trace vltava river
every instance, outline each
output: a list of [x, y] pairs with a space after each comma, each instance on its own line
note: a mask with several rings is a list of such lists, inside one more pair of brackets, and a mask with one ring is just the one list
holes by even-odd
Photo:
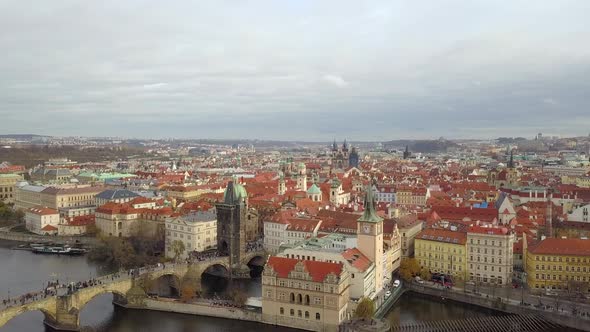
[[[112, 295], [106, 294], [93, 299], [81, 312], [80, 321], [83, 330], [123, 332], [137, 331], [148, 332], [179, 331], [239, 331], [243, 332], [296, 331], [292, 329], [280, 328], [262, 324], [206, 317], [150, 311], [121, 309], [112, 305]], [[109, 269], [87, 262], [85, 257], [37, 255], [27, 251], [11, 250], [9, 244], [2, 244], [0, 248], [0, 298], [5, 298], [9, 293], [13, 295], [41, 289], [50, 280], [57, 280], [64, 282], [84, 280], [109, 273]], [[416, 322], [427, 320], [458, 319], [478, 315], [494, 314], [487, 311], [455, 303], [442, 303], [419, 297], [405, 295], [387, 316], [393, 324]], [[0, 332], [36, 332], [45, 331], [42, 312], [26, 312], [7, 323]], [[260, 287], [258, 282], [251, 282], [246, 285], [251, 296], [260, 296]]]

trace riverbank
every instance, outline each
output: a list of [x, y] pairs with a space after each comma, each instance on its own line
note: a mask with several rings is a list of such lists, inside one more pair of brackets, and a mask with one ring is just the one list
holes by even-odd
[[531, 316], [538, 315], [543, 316], [543, 318], [554, 323], [579, 331], [590, 331], [590, 318], [575, 317], [563, 311], [555, 311], [539, 310], [529, 306], [524, 306], [513, 300], [472, 294], [463, 292], [449, 291], [445, 289], [433, 288], [428, 286], [413, 284], [407, 284], [408, 291], [431, 297], [436, 300], [449, 301], [453, 301], [473, 305], [490, 310], [493, 310], [509, 314], [527, 315]]
[[34, 234], [6, 231], [0, 231], [0, 240], [17, 242], [24, 243], [47, 243], [72, 244], [79, 244], [83, 245], [87, 247], [94, 247], [99, 244], [99, 240], [95, 237], [73, 236], [43, 236]]

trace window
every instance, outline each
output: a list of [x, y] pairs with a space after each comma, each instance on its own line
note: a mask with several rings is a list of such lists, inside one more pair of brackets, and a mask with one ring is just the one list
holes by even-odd
[[293, 316], [294, 316], [294, 309], [290, 309], [290, 315]]
[[284, 315], [284, 308], [282, 307], [280, 307], [280, 314], [283, 315]]
[[316, 320], [320, 320], [320, 313], [316, 313]]
[[309, 305], [310, 303], [310, 299], [309, 295], [305, 295], [305, 305]]
[[302, 311], [300, 310], [298, 310], [298, 317], [302, 317]]
[[293, 303], [295, 302], [295, 295], [294, 293], [290, 293], [290, 302]]
[[308, 319], [309, 319], [309, 311], [305, 311], [305, 318]]

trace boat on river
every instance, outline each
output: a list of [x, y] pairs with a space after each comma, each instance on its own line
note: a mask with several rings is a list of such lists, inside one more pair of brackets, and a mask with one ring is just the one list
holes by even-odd
[[38, 254], [46, 254], [69, 255], [81, 255], [85, 254], [88, 250], [81, 248], [76, 248], [68, 246], [31, 246], [32, 252]]

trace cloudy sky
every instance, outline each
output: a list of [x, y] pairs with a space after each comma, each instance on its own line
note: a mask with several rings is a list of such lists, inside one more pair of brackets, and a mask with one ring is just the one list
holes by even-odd
[[412, 0], [361, 1], [357, 0], [193, 1], [80, 1], [0, 0], [0, 133], [32, 133], [58, 135], [207, 138], [249, 138], [299, 140], [385, 140], [401, 138], [532, 136], [537, 132], [562, 135], [589, 135], [590, 123], [590, 1]]

